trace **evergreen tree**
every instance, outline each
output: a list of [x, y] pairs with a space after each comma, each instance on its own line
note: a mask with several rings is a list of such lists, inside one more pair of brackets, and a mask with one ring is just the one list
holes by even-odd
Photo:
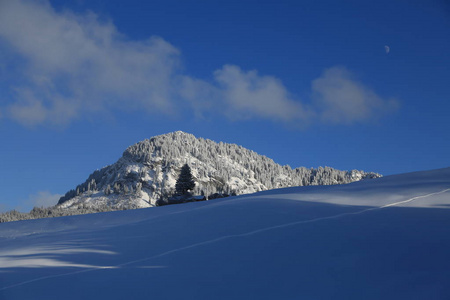
[[177, 180], [175, 187], [176, 191], [176, 193], [180, 195], [184, 195], [188, 193], [188, 191], [193, 190], [195, 186], [195, 183], [193, 177], [191, 173], [191, 170], [188, 164], [185, 164], [181, 169], [179, 177]]

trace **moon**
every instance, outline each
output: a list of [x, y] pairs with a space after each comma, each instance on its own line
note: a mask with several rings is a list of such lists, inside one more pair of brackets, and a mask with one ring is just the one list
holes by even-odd
[[386, 45], [384, 46], [386, 54], [388, 54], [390, 51], [390, 47]]

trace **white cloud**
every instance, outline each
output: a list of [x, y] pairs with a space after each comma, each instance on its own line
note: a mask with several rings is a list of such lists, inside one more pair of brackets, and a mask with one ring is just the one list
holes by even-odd
[[153, 111], [169, 113], [173, 108], [171, 100], [171, 82], [178, 63], [178, 50], [161, 38], [153, 37], [143, 41], [130, 41], [120, 34], [111, 22], [101, 22], [95, 14], [76, 15], [69, 12], [57, 13], [47, 1], [2, 1], [0, 5], [0, 37], [8, 42], [12, 49], [25, 59], [24, 74], [28, 81], [26, 85], [22, 84], [18, 86], [14, 105], [8, 108], [13, 119], [26, 125], [33, 125], [43, 123], [66, 123], [78, 117], [84, 112], [94, 112], [109, 108], [145, 109], [149, 111]]
[[222, 105], [220, 102], [221, 97], [221, 93], [219, 89], [212, 84], [200, 79], [197, 79], [186, 76], [181, 76], [179, 84], [179, 93], [182, 98], [187, 100], [190, 104], [193, 109], [196, 116], [200, 118], [204, 118], [204, 113], [213, 110], [215, 107], [215, 111], [222, 111], [223, 107], [217, 108]]
[[8, 107], [9, 116], [13, 119], [26, 126], [34, 126], [45, 122], [58, 125], [68, 123], [76, 117], [81, 105], [79, 102], [74, 99], [69, 99], [65, 98], [61, 95], [56, 93], [49, 96], [44, 95], [40, 96], [40, 91], [29, 88], [15, 88], [16, 102]]
[[235, 119], [245, 119], [253, 117], [259, 117], [281, 121], [288, 122], [296, 120], [307, 120], [308, 114], [299, 101], [294, 101], [287, 90], [279, 79], [271, 76], [260, 76], [255, 70], [246, 72], [241, 70], [238, 66], [226, 65], [223, 68], [214, 72], [214, 76], [221, 90], [223, 99], [226, 105], [226, 112], [229, 117]]
[[63, 195], [59, 194], [53, 194], [48, 191], [39, 191], [34, 194], [29, 195], [28, 198], [24, 198], [14, 205], [10, 205], [0, 204], [0, 213], [12, 210], [17, 210], [21, 212], [28, 212], [34, 207], [48, 207], [56, 205], [58, 201]]
[[202, 116], [206, 113], [210, 112], [223, 114], [231, 120], [244, 120], [254, 118], [260, 118], [287, 123], [302, 124], [306, 124], [313, 114], [310, 110], [306, 110], [300, 101], [294, 99], [280, 80], [272, 76], [265, 76], [258, 74], [257, 70], [245, 71], [234, 65], [226, 65], [212, 73], [214, 74], [214, 81], [210, 82], [185, 76], [180, 80], [180, 87], [179, 92], [182, 97], [190, 102], [197, 116]]
[[28, 204], [33, 207], [48, 207], [56, 205], [59, 199], [59, 198], [64, 195], [57, 194], [53, 194], [48, 191], [40, 191], [33, 195], [30, 195], [27, 201]]
[[352, 75], [345, 67], [333, 67], [324, 71], [320, 78], [313, 80], [312, 85], [312, 90], [314, 94], [314, 104], [323, 122], [338, 124], [351, 124], [357, 122], [364, 122], [376, 118], [393, 111], [398, 108], [398, 101], [395, 99], [383, 99], [372, 90], [361, 83], [353, 79]]
[[12, 95], [12, 99], [1, 99], [4, 104], [0, 108], [3, 116], [27, 126], [68, 124], [84, 115], [144, 110], [150, 113], [174, 114], [186, 102], [197, 116], [202, 116], [206, 113], [222, 114], [233, 120], [260, 118], [279, 122], [304, 125], [315, 120], [336, 124], [348, 124], [367, 121], [394, 109], [397, 101], [383, 99], [370, 89], [354, 79], [345, 68], [334, 67], [325, 71], [323, 75], [312, 82], [313, 102], [307, 105], [297, 97], [293, 96], [278, 78], [260, 74], [255, 70], [247, 71], [233, 65], [226, 65], [215, 71], [210, 81], [190, 77], [183, 74], [180, 69], [180, 51], [161, 38], [153, 36], [146, 40], [134, 41], [121, 34], [111, 21], [102, 21], [92, 12], [77, 14], [68, 11], [56, 12], [47, 0], [32, 1], [22, 0], [0, 1], [0, 41], [3, 41], [1, 50], [8, 50], [9, 54], [0, 57], [0, 63], [15, 55], [20, 58], [12, 73], [20, 77], [5, 95]]

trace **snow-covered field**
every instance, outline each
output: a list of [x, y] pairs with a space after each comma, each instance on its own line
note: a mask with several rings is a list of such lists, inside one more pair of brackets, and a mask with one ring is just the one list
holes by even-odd
[[128, 211], [6, 223], [0, 224], [0, 299], [249, 299], [450, 299], [450, 168], [438, 170], [391, 176], [339, 186], [315, 186], [281, 189], [225, 199]]

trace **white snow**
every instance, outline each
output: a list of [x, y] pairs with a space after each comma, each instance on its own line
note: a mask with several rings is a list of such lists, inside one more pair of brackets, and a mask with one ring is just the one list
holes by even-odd
[[144, 209], [48, 219], [0, 223], [0, 299], [267, 299], [450, 299], [450, 178], [450, 168], [437, 170], [390, 176], [338, 186], [314, 186], [280, 189], [224, 199]]
[[[277, 188], [292, 186], [337, 184], [375, 177], [381, 177], [377, 174], [354, 170], [350, 172], [337, 170], [329, 167], [314, 169], [298, 168], [292, 169], [288, 166], [282, 166], [277, 164], [272, 160], [255, 152], [233, 144], [217, 143], [210, 140], [199, 139], [189, 133], [175, 132], [151, 138], [135, 144], [127, 148], [122, 157], [115, 163], [92, 173], [86, 181], [64, 196], [61, 207], [65, 208], [76, 209], [81, 206], [95, 209], [105, 205], [117, 208], [144, 207], [155, 205], [157, 200], [175, 192], [175, 184], [182, 166], [186, 163], [190, 164], [196, 183], [193, 193], [210, 195], [217, 192], [221, 193], [246, 194]], [[141, 200], [136, 197], [131, 197], [139, 184], [139, 189], [148, 194], [148, 199]], [[93, 196], [92, 191], [101, 192]]]

